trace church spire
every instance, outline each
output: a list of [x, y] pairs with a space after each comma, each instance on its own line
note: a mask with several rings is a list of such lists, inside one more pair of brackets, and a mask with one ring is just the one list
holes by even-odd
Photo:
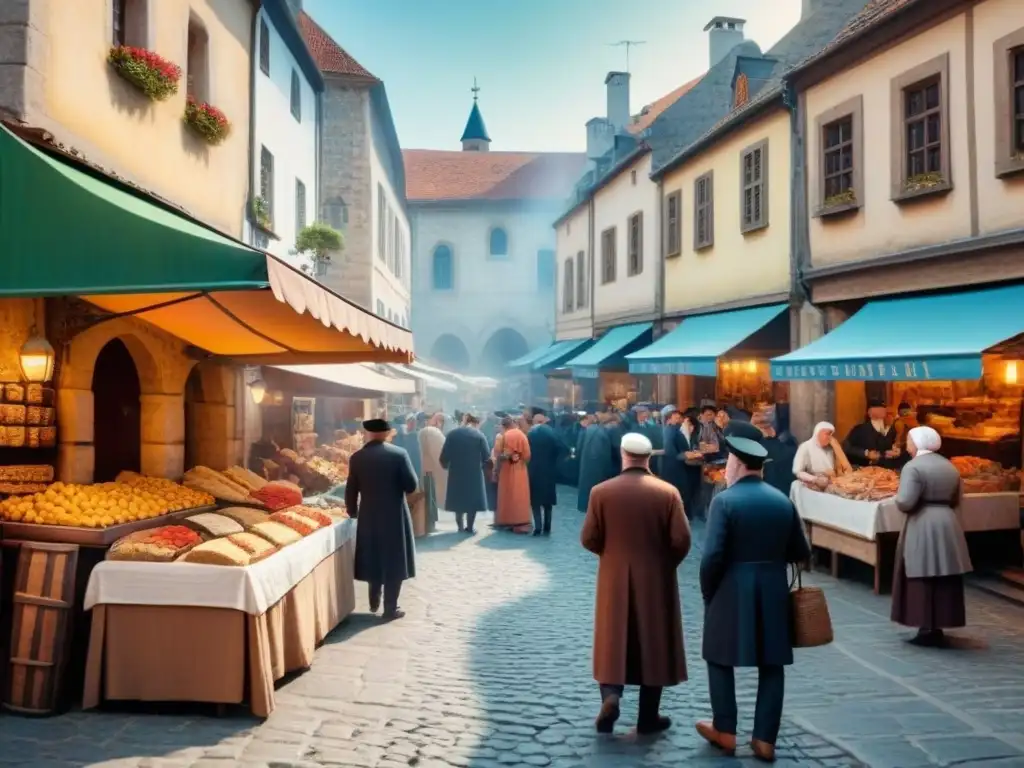
[[473, 95], [473, 105], [461, 139], [463, 151], [488, 151], [490, 140], [478, 103], [478, 96], [480, 89], [474, 76], [474, 83], [471, 91]]

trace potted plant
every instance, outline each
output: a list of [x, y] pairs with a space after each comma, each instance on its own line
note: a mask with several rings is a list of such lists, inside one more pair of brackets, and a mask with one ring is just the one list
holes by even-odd
[[183, 119], [186, 125], [195, 132], [198, 136], [211, 145], [217, 145], [226, 139], [230, 132], [230, 124], [227, 118], [221, 110], [207, 103], [198, 101], [190, 95], [187, 100]]
[[258, 226], [265, 230], [270, 231], [272, 223], [270, 208], [268, 201], [262, 197], [257, 196], [252, 199], [251, 206], [251, 210], [252, 216]]
[[108, 62], [118, 75], [137, 88], [150, 99], [154, 101], [161, 101], [178, 92], [178, 85], [182, 72], [180, 67], [155, 53], [141, 48], [126, 46], [113, 46], [108, 53]]
[[298, 233], [295, 247], [298, 252], [305, 252], [311, 254], [311, 259], [317, 272], [331, 260], [331, 252], [336, 252], [342, 250], [344, 246], [344, 239], [342, 234], [325, 223], [315, 222], [306, 226]]

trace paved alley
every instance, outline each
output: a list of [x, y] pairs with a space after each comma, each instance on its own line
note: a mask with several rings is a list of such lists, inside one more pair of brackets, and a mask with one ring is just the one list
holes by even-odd
[[[666, 692], [664, 704], [675, 725], [662, 737], [639, 739], [629, 733], [635, 714], [635, 696], [627, 700], [616, 736], [598, 738], [591, 727], [599, 696], [590, 674], [591, 617], [596, 559], [578, 545], [579, 513], [562, 506], [556, 512], [556, 533], [549, 540], [489, 533], [485, 519], [476, 538], [455, 535], [451, 521], [420, 547], [419, 578], [409, 584], [401, 602], [409, 616], [387, 626], [358, 612], [328, 639], [310, 670], [287, 683], [278, 693], [278, 709], [262, 724], [239, 712], [221, 719], [203, 710], [79, 713], [42, 721], [0, 715], [0, 763], [31, 767], [112, 766], [186, 768], [354, 766], [359, 768], [537, 766], [717, 766], [754, 764], [746, 750], [736, 759], [721, 758], [695, 735], [693, 721], [708, 715], [705, 673], [700, 658], [701, 607], [696, 584], [699, 545], [683, 566], [681, 576], [690, 683]], [[830, 647], [797, 652], [797, 664], [788, 671], [786, 715], [779, 746], [779, 766], [1024, 766], [1024, 615], [993, 598], [971, 593], [967, 648], [945, 651], [918, 649], [901, 642], [909, 633], [888, 623], [888, 598], [875, 598], [865, 586], [818, 577], [827, 587], [838, 640]], [[741, 711], [749, 717], [752, 709], [752, 674], [742, 675]]]

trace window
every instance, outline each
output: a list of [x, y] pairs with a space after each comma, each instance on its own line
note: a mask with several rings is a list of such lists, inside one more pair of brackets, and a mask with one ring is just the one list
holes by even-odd
[[266, 147], [261, 147], [260, 164], [260, 196], [266, 205], [267, 212], [272, 226], [273, 221], [274, 195], [274, 157]]
[[573, 296], [574, 284], [574, 266], [572, 257], [565, 259], [564, 269], [563, 288], [563, 313], [567, 314], [572, 312], [574, 308]]
[[295, 227], [296, 233], [300, 232], [306, 225], [306, 189], [304, 183], [300, 180], [296, 179], [295, 188]]
[[489, 240], [489, 253], [492, 258], [508, 257], [508, 237], [506, 231], [500, 227], [496, 227], [490, 231]]
[[270, 67], [270, 39], [269, 28], [265, 19], [261, 18], [259, 29], [260, 33], [259, 42], [259, 65], [260, 69], [264, 74], [269, 75]]
[[386, 217], [387, 205], [387, 201], [384, 189], [382, 184], [378, 184], [377, 207], [377, 247], [379, 260], [386, 263], [386, 228], [387, 222]]
[[602, 285], [616, 281], [616, 228], [612, 227], [603, 231], [601, 235], [602, 281]]
[[293, 70], [291, 74], [291, 91], [290, 95], [291, 101], [291, 113], [297, 121], [301, 122], [302, 103], [301, 92], [301, 83], [298, 72]]
[[636, 186], [637, 180], [637, 172], [635, 169], [630, 171], [631, 184], [632, 186]]
[[552, 291], [555, 287], [556, 275], [556, 263], [555, 251], [544, 249], [537, 252], [537, 281], [538, 287], [541, 291], [548, 292]]
[[589, 293], [589, 284], [587, 278], [587, 272], [586, 257], [584, 251], [579, 251], [576, 256], [576, 277], [577, 281], [576, 298], [576, 308], [586, 308], [588, 305]]
[[667, 196], [665, 202], [665, 231], [666, 257], [678, 256], [681, 252], [682, 221], [681, 216], [681, 190], [676, 190]]
[[565, 234], [567, 235], [571, 234], [571, 229], [570, 222], [568, 219], [565, 223]]
[[112, 45], [122, 46], [124, 45], [144, 48], [148, 48], [148, 5], [147, 0], [112, 0]]
[[376, 314], [381, 317], [385, 317], [385, 308], [382, 300], [378, 299], [376, 302]]
[[348, 222], [348, 211], [347, 206], [342, 198], [338, 197], [330, 200], [325, 203], [323, 217], [326, 221], [333, 229], [341, 231], [345, 228]]
[[714, 240], [714, 205], [713, 172], [709, 171], [695, 180], [694, 187], [694, 249], [699, 250], [713, 246]]
[[749, 147], [741, 152], [741, 232], [746, 233], [767, 227], [769, 222], [768, 213], [768, 171], [769, 151], [767, 138]]
[[746, 104], [749, 99], [749, 80], [746, 74], [742, 73], [736, 78], [733, 88], [734, 90], [734, 99], [733, 108], [738, 108]]
[[387, 247], [386, 255], [387, 257], [386, 262], [389, 270], [394, 274], [395, 268], [395, 256], [394, 225], [394, 215], [392, 210], [388, 207], [387, 214], [386, 225]]
[[863, 171], [862, 152], [863, 130], [863, 100], [860, 95], [826, 111], [816, 118], [816, 134], [820, 143], [819, 156], [820, 169], [814, 181], [817, 185], [815, 216], [827, 216], [858, 209], [862, 203]]
[[452, 290], [454, 286], [454, 271], [453, 254], [451, 248], [446, 245], [437, 245], [434, 250], [432, 257], [432, 282], [434, 291]]
[[894, 79], [891, 86], [893, 124], [892, 151], [898, 154], [892, 158], [892, 199], [897, 202], [925, 195], [946, 192], [952, 188], [949, 159], [950, 143], [949, 139], [948, 54], [944, 54]]
[[188, 25], [187, 42], [186, 87], [188, 95], [201, 102], [206, 102], [210, 101], [209, 88], [209, 66], [208, 35], [201, 23], [191, 18]]
[[995, 101], [995, 172], [997, 178], [1024, 172], [1024, 27], [994, 42], [993, 50]]
[[643, 269], [643, 212], [637, 212], [628, 219], [628, 253], [627, 276], [639, 275]]
[[395, 248], [396, 252], [395, 257], [395, 276], [400, 279], [403, 277], [404, 269], [405, 252], [404, 245], [404, 238], [400, 223], [400, 220], [396, 214], [394, 223], [395, 233]]

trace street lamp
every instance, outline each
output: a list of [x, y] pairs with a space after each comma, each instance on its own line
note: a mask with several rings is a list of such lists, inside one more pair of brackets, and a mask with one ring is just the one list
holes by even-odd
[[20, 349], [20, 364], [25, 380], [34, 383], [45, 383], [50, 381], [53, 377], [55, 361], [55, 352], [53, 347], [44, 337], [39, 335], [34, 325], [29, 336]]
[[254, 403], [258, 405], [262, 403], [267, 393], [267, 386], [262, 377], [257, 374], [257, 377], [249, 383], [251, 397]]

